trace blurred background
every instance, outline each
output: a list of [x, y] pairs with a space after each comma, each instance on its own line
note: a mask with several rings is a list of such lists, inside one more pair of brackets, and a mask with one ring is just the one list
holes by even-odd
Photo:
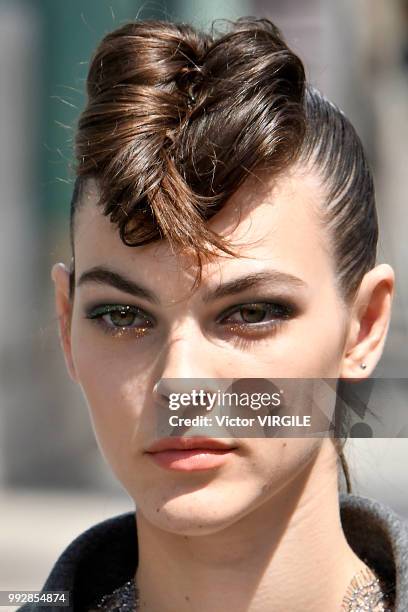
[[[289, 43], [304, 59], [310, 80], [345, 111], [361, 136], [374, 171], [381, 231], [379, 259], [394, 266], [398, 282], [387, 348], [375, 376], [396, 379], [392, 406], [406, 407], [407, 398], [398, 379], [408, 376], [408, 284], [406, 266], [408, 259], [408, 210], [405, 180], [408, 167], [408, 0], [357, 0], [205, 0], [168, 0], [164, 2], [141, 2], [133, 0], [0, 0], [0, 182], [1, 186], [0, 309], [0, 588], [39, 589], [59, 553], [80, 532], [101, 519], [132, 508], [132, 501], [112, 476], [97, 448], [83, 397], [68, 377], [59, 344], [50, 270], [55, 261], [69, 262], [68, 221], [73, 175], [70, 169], [73, 127], [84, 102], [84, 84], [89, 58], [101, 36], [130, 19], [151, 17], [185, 20], [207, 28], [214, 18], [234, 18], [246, 15], [270, 18], [281, 28]], [[346, 450], [355, 492], [380, 499], [408, 518], [408, 438], [403, 439], [348, 440]]]

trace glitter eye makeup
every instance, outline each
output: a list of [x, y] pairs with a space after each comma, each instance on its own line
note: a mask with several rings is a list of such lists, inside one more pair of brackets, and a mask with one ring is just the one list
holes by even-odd
[[[219, 322], [223, 325], [230, 331], [242, 331], [249, 334], [268, 333], [268, 331], [276, 331], [284, 321], [294, 317], [295, 311], [293, 306], [279, 302], [250, 302], [238, 306], [228, 310], [226, 314], [228, 318], [224, 318]], [[230, 315], [240, 315], [241, 320], [232, 319]], [[265, 318], [269, 316], [269, 321]]]
[[[279, 302], [250, 302], [236, 305], [225, 311], [217, 321], [225, 331], [232, 333], [257, 334], [264, 334], [270, 331], [276, 331], [284, 321], [293, 317], [295, 310], [293, 306]], [[147, 334], [155, 325], [155, 320], [143, 310], [136, 306], [121, 304], [100, 304], [86, 308], [85, 313], [85, 318], [90, 320], [97, 325], [104, 333], [115, 336], [135, 335], [141, 337]], [[135, 324], [138, 319], [139, 323]]]
[[[130, 333], [137, 336], [144, 336], [154, 325], [154, 320], [149, 317], [143, 310], [135, 306], [120, 304], [103, 304], [87, 308], [85, 314], [85, 318], [90, 320], [100, 327], [103, 332], [110, 335], [118, 336], [122, 336]], [[142, 319], [142, 324], [133, 325], [137, 318]]]

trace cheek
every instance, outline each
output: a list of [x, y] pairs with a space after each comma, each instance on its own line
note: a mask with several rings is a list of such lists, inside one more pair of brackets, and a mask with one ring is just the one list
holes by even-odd
[[235, 465], [231, 464], [230, 472], [225, 474], [225, 479], [214, 483], [214, 492], [219, 495], [218, 502], [230, 498], [229, 492], [225, 488], [226, 481], [230, 486], [231, 500], [236, 496], [244, 506], [251, 506], [263, 502], [272, 497], [288, 484], [309, 466], [317, 454], [322, 444], [322, 439], [314, 438], [255, 438], [242, 440], [244, 450]]
[[[276, 377], [311, 378], [337, 378], [340, 369], [346, 331], [345, 314], [338, 302], [331, 295], [323, 297], [314, 304], [310, 304], [307, 311], [303, 315], [289, 323], [286, 329], [271, 342], [269, 357], [270, 372]], [[264, 356], [268, 361], [268, 354]]]
[[302, 349], [300, 352], [305, 362], [309, 364], [310, 372], [309, 376], [322, 377], [330, 377], [337, 378], [341, 366], [341, 362], [346, 336], [346, 317], [338, 302], [334, 300], [328, 300], [324, 309], [316, 306], [307, 324], [307, 329], [304, 329], [303, 336], [305, 340], [302, 344]]
[[77, 375], [77, 379], [88, 406], [93, 427], [100, 449], [114, 470], [123, 463], [123, 456], [132, 444], [133, 430], [139, 419], [142, 401], [141, 388], [134, 385], [131, 393], [129, 393], [129, 378], [131, 374], [131, 367], [118, 358], [111, 341], [109, 351], [107, 341], [104, 349], [92, 338], [92, 334], [73, 328], [72, 333], [72, 353]]
[[299, 473], [303, 471], [315, 456], [322, 443], [322, 439], [312, 438], [278, 438], [274, 439], [256, 439], [256, 445], [254, 440], [245, 440], [252, 447], [252, 458], [243, 469], [243, 473], [247, 475], [247, 481], [261, 484], [260, 492], [264, 495], [274, 495], [284, 486], [290, 483]]

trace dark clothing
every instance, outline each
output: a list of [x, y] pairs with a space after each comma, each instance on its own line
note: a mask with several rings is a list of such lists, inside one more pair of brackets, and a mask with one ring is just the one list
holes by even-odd
[[[95, 604], [104, 595], [112, 592], [134, 577], [138, 563], [137, 534], [135, 512], [129, 512], [104, 521], [92, 527], [77, 537], [65, 550], [57, 560], [42, 590], [52, 591], [61, 590], [70, 591], [70, 607], [41, 607], [27, 604], [20, 608], [18, 612], [62, 612], [66, 611], [85, 612]], [[395, 587], [395, 612], [408, 612], [408, 526], [402, 518], [387, 506], [373, 499], [352, 494], [340, 493], [340, 508], [343, 530], [350, 545], [358, 556], [386, 583]]]

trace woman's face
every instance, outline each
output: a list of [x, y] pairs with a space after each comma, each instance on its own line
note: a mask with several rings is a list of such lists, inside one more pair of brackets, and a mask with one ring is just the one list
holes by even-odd
[[[165, 469], [157, 465], [145, 451], [157, 437], [154, 416], [159, 407], [151, 390], [160, 378], [338, 378], [341, 367], [348, 324], [348, 312], [336, 289], [335, 273], [327, 239], [316, 212], [324, 197], [321, 187], [313, 174], [296, 170], [267, 185], [253, 179], [247, 181], [210, 223], [212, 228], [234, 242], [243, 258], [221, 258], [204, 266], [202, 282], [195, 294], [190, 292], [195, 275], [194, 260], [174, 255], [165, 241], [137, 248], [127, 247], [121, 242], [117, 228], [96, 207], [97, 188], [95, 183], [89, 183], [76, 219], [75, 240], [76, 283], [67, 353], [71, 375], [80, 384], [87, 401], [100, 448], [117, 476], [134, 500], [139, 510], [153, 523], [170, 531], [188, 534], [214, 532], [230, 524], [273, 497], [282, 487], [300, 473], [324, 446], [319, 439], [235, 438], [236, 447], [217, 468], [195, 471], [181, 471]], [[262, 272], [270, 276], [230, 294], [210, 296], [218, 286]], [[120, 288], [99, 277], [99, 282], [85, 275], [100, 266], [126, 279]], [[112, 305], [131, 307], [125, 316], [113, 311]], [[246, 304], [256, 304], [255, 310], [242, 308]], [[135, 291], [136, 285], [146, 291]]]

